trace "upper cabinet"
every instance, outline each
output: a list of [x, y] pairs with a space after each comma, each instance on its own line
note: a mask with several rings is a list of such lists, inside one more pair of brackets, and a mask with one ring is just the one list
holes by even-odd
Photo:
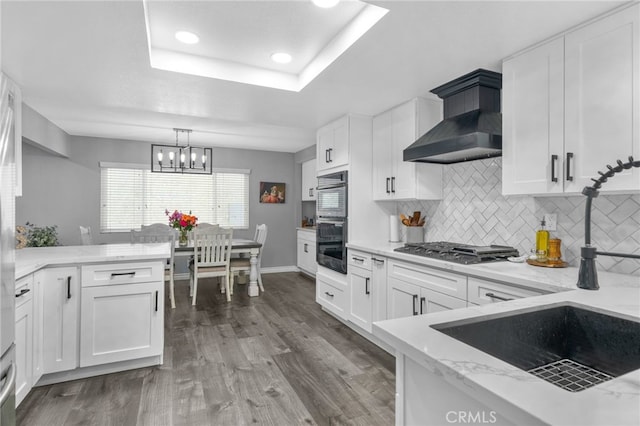
[[[504, 61], [503, 66], [503, 191], [504, 195], [519, 194], [580, 194], [583, 188], [592, 184], [591, 178], [598, 178], [598, 171], [606, 171], [606, 164], [615, 165], [617, 159], [626, 162], [628, 157], [640, 158], [640, 54], [640, 5], [636, 4], [603, 17], [553, 40]], [[602, 187], [602, 192], [627, 192], [640, 190], [640, 169], [632, 168], [616, 175]]]
[[302, 193], [301, 195], [302, 201], [315, 201], [316, 199], [317, 178], [316, 173], [316, 159], [302, 163]]
[[8, 136], [4, 135], [5, 128], [3, 128], [3, 137], [7, 137], [14, 148], [15, 172], [14, 176], [15, 196], [22, 196], [22, 97], [20, 87], [11, 80], [4, 74], [0, 72], [0, 85], [3, 126], [8, 124]]
[[318, 173], [340, 168], [349, 164], [349, 116], [345, 116], [320, 128], [317, 133], [317, 150], [316, 161]]
[[374, 200], [431, 199], [442, 199], [442, 165], [410, 162], [403, 161], [403, 150], [438, 123], [442, 118], [442, 105], [439, 101], [417, 98], [400, 105], [375, 117], [373, 121], [373, 150], [372, 191]]

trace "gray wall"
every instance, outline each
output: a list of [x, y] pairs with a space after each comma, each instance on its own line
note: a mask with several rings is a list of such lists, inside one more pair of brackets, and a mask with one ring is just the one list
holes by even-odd
[[[129, 242], [129, 233], [100, 233], [100, 175], [99, 162], [147, 163], [150, 158], [150, 143], [99, 138], [76, 137], [72, 136], [68, 138], [70, 148], [68, 158], [56, 156], [27, 143], [23, 143], [23, 196], [17, 199], [16, 210], [16, 224], [23, 224], [28, 221], [41, 226], [57, 224], [61, 245], [80, 245], [79, 225], [91, 225], [96, 243]], [[262, 267], [288, 267], [296, 264], [296, 213], [301, 203], [300, 188], [299, 165], [294, 160], [294, 154], [263, 151], [213, 148], [213, 167], [251, 169], [250, 184], [249, 229], [233, 231], [238, 238], [252, 238], [256, 224], [267, 223], [269, 231], [266, 246], [262, 259]], [[282, 204], [259, 204], [259, 181], [282, 182], [286, 183], [286, 202]]]
[[[295, 175], [294, 179], [297, 185], [296, 190], [301, 201], [301, 198], [302, 163], [316, 158], [316, 145], [312, 145], [300, 151], [296, 152], [294, 157], [295, 165]], [[316, 202], [314, 201], [302, 201], [296, 209], [296, 226], [301, 226], [302, 217], [315, 218]]]

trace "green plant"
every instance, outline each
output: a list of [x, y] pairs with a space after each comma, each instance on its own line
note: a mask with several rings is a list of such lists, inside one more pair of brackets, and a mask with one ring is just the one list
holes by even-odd
[[27, 231], [27, 247], [39, 247], [58, 246], [58, 242], [57, 225], [40, 227], [28, 222], [26, 223]]

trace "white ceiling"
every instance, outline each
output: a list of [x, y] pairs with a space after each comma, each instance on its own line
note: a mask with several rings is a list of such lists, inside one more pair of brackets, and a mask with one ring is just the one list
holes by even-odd
[[[494, 1], [375, 1], [367, 2], [390, 10], [380, 21], [298, 92], [160, 70], [151, 67], [143, 0], [113, 1], [2, 1], [2, 69], [23, 88], [23, 101], [70, 134], [169, 143], [175, 138], [173, 127], [193, 129], [191, 142], [196, 145], [231, 147], [296, 152], [315, 143], [315, 129], [346, 113], [377, 114], [412, 97], [428, 95], [430, 89], [480, 67], [500, 72], [502, 58], [624, 3], [617, 1]], [[186, 49], [161, 32], [162, 26], [194, 25], [194, 32], [201, 32], [202, 43], [184, 52], [289, 73], [298, 73], [324, 49], [332, 35], [340, 32], [365, 6], [353, 2], [331, 12], [316, 8], [305, 0], [277, 1], [182, 1], [170, 2], [148, 2], [151, 41], [166, 50]], [[290, 65], [280, 68], [266, 60], [276, 47], [301, 53]], [[207, 46], [214, 46], [218, 53], [209, 55]]]

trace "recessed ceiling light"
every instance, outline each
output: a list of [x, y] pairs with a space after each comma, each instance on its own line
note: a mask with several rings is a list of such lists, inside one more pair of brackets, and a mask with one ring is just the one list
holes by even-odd
[[331, 8], [335, 6], [340, 1], [338, 0], [312, 0], [313, 3], [317, 6], [323, 8]]
[[279, 53], [272, 53], [271, 58], [274, 62], [283, 64], [290, 63], [292, 59], [291, 55], [287, 53], [281, 52], [277, 52]]
[[177, 31], [175, 34], [175, 38], [179, 41], [186, 44], [195, 44], [199, 42], [199, 38], [196, 34], [186, 31]]

